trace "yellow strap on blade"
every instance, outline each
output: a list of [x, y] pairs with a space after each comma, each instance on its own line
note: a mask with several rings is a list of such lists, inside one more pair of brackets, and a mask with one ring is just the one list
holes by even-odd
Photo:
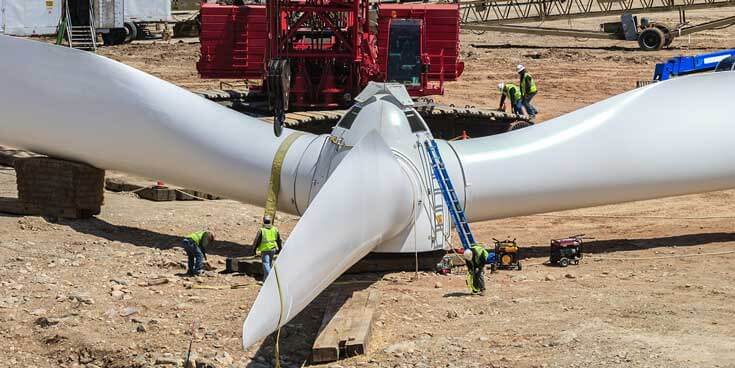
[[283, 320], [284, 314], [284, 299], [283, 292], [278, 274], [277, 263], [273, 263], [272, 271], [275, 275], [276, 282], [279, 295], [279, 304], [280, 302], [279, 316], [277, 326], [278, 327], [277, 332], [275, 339], [274, 357], [275, 363], [275, 368], [281, 368], [280, 359], [280, 340], [281, 324]]
[[303, 133], [295, 132], [284, 139], [280, 145], [274, 157], [272, 166], [268, 189], [267, 199], [265, 207], [264, 216], [268, 216], [275, 224], [275, 217], [277, 209], [278, 199], [280, 188], [281, 169], [288, 150], [295, 140], [299, 137], [303, 135]]

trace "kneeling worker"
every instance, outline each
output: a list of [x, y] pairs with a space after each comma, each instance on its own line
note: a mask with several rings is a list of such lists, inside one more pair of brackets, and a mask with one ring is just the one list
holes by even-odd
[[272, 266], [272, 262], [277, 250], [281, 248], [282, 242], [278, 229], [272, 225], [272, 219], [267, 216], [263, 218], [263, 225], [259, 230], [254, 240], [253, 245], [256, 249], [256, 254], [260, 254], [261, 256], [263, 267], [263, 280], [264, 282], [270, 272]]
[[514, 84], [510, 83], [498, 83], [498, 88], [501, 93], [500, 105], [499, 108], [501, 111], [505, 111], [505, 103], [506, 97], [511, 105], [513, 113], [519, 115], [523, 115], [522, 93], [520, 88]]
[[484, 295], [485, 288], [484, 275], [485, 264], [487, 263], [488, 251], [478, 244], [474, 244], [469, 248], [464, 250], [463, 257], [466, 263], [468, 271], [468, 278], [467, 282], [469, 287], [473, 294]]
[[187, 275], [192, 276], [201, 275], [203, 272], [203, 260], [206, 259], [206, 248], [214, 243], [215, 237], [214, 233], [207, 231], [198, 231], [188, 234], [183, 240], [183, 246], [188, 258], [188, 266]]

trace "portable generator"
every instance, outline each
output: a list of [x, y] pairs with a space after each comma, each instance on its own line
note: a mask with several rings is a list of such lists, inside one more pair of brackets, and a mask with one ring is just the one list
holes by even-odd
[[585, 234], [580, 234], [565, 238], [551, 240], [550, 249], [550, 256], [549, 263], [563, 267], [567, 267], [570, 263], [577, 266], [582, 258], [582, 247], [583, 239], [591, 239], [589, 238], [584, 238]]
[[490, 263], [491, 271], [492, 273], [499, 269], [505, 270], [509, 270], [513, 269], [520, 270], [522, 269], [522, 265], [520, 261], [520, 249], [515, 238], [513, 239], [500, 240], [493, 238], [495, 244], [494, 255], [494, 262]]

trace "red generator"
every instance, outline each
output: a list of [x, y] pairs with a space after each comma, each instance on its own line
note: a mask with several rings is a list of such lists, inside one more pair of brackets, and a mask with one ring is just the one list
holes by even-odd
[[[444, 81], [454, 81], [462, 74], [464, 67], [459, 55], [459, 4], [385, 4], [371, 11], [368, 0], [272, 0], [265, 5], [253, 4], [239, 6], [211, 4], [201, 4], [201, 55], [197, 68], [201, 78], [262, 80], [261, 89], [270, 99], [273, 94], [283, 95], [291, 110], [331, 109], [349, 106], [354, 98], [370, 81], [397, 82], [404, 84], [412, 97], [442, 94]], [[377, 16], [377, 32], [369, 23]], [[273, 84], [274, 76], [279, 80]]]

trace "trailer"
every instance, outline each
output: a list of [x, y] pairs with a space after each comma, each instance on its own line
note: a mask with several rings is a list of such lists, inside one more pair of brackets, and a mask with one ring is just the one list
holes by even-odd
[[[562, 0], [475, 0], [460, 2], [462, 29], [478, 32], [492, 31], [497, 32], [602, 39], [637, 41], [641, 49], [647, 51], [656, 51], [671, 44], [675, 38], [703, 31], [723, 28], [735, 25], [735, 17], [730, 16], [699, 24], [690, 24], [686, 18], [686, 11], [690, 10], [729, 7], [735, 6], [735, 0], [635, 0], [625, 1], [591, 0], [570, 1]], [[599, 31], [589, 30], [526, 26], [521, 23], [601, 17], [620, 16], [620, 21], [601, 24]], [[679, 22], [675, 25], [669, 25], [641, 17], [640, 22], [635, 14], [642, 13], [673, 12], [679, 11]]]
[[[735, 49], [731, 49], [691, 56], [679, 56], [671, 58], [662, 63], [656, 64], [652, 80], [640, 80], [636, 82], [636, 89], [653, 83], [667, 80], [674, 77], [710, 71], [718, 71], [720, 67], [727, 68], [728, 61], [735, 58]], [[719, 65], [724, 63], [726, 65]]]
[[101, 34], [103, 40], [106, 45], [112, 45], [124, 43], [143, 37], [146, 33], [146, 27], [152, 25], [164, 25], [167, 29], [167, 24], [173, 21], [171, 6], [171, 0], [60, 0], [63, 4], [61, 10], [61, 16], [57, 43], [61, 43], [64, 37], [68, 42], [69, 46], [87, 50], [96, 50], [96, 43], [97, 35]]
[[671, 58], [664, 62], [656, 65], [653, 77], [653, 81], [662, 81], [670, 79], [672, 77], [714, 70], [723, 59], [735, 56], [735, 49], [729, 49], [710, 53], [691, 56], [680, 56]]
[[53, 35], [56, 31], [62, 7], [61, 0], [36, 1], [18, 0], [0, 0], [0, 34], [19, 36]]

